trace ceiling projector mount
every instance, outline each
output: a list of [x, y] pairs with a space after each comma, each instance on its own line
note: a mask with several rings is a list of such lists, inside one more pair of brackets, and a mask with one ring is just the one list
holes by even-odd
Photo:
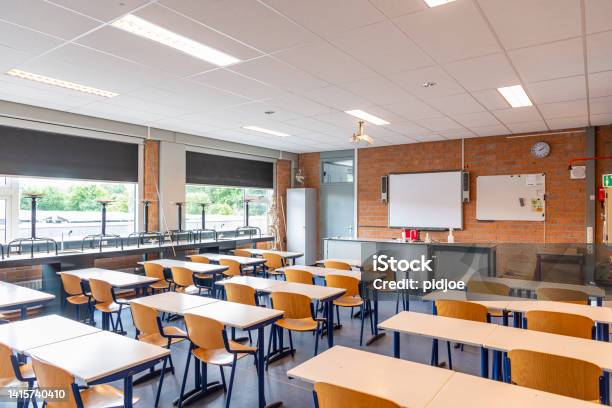
[[363, 121], [359, 121], [358, 124], [358, 129], [357, 133], [354, 133], [349, 139], [350, 142], [354, 143], [365, 142], [368, 144], [373, 144], [373, 138], [366, 134], [365, 133], [365, 122]]

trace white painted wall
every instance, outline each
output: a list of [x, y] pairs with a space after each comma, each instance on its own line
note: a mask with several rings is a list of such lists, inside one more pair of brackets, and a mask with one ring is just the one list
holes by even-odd
[[[161, 197], [160, 206], [160, 228], [162, 231], [176, 229], [178, 228], [178, 218], [176, 202], [181, 202], [185, 201], [186, 193], [186, 156], [185, 145], [176, 143], [162, 141], [160, 144], [159, 171], [159, 189]], [[183, 212], [184, 219], [186, 209]]]

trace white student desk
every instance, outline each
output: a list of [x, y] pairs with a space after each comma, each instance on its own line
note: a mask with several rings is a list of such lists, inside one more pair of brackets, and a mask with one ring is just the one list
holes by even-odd
[[328, 275], [339, 275], [352, 277], [361, 280], [361, 272], [352, 270], [345, 270], [312, 266], [296, 265], [294, 266], [288, 266], [277, 269], [276, 271], [284, 273], [288, 269], [295, 269], [305, 271], [310, 273], [317, 277], [324, 277]]
[[252, 254], [256, 256], [261, 256], [265, 253], [274, 253], [280, 255], [282, 258], [291, 260], [294, 265], [295, 263], [295, 259], [303, 256], [303, 253], [297, 252], [286, 251], [282, 251], [266, 249], [262, 249], [250, 248], [251, 249], [244, 248], [240, 249]]
[[133, 388], [132, 379], [133, 375], [150, 368], [170, 354], [169, 350], [106, 331], [100, 331], [94, 333], [26, 350], [26, 354], [66, 370], [80, 380], [90, 385], [113, 382], [120, 379], [124, 379], [124, 406], [129, 408], [133, 407], [132, 394]]
[[267, 260], [260, 258], [246, 257], [230, 255], [207, 253], [199, 254], [186, 256], [186, 258], [191, 259], [192, 256], [202, 256], [208, 258], [211, 262], [218, 263], [222, 259], [226, 259], [233, 260], [239, 263], [241, 267], [248, 266], [254, 266], [264, 264]]
[[173, 314], [181, 314], [187, 310], [206, 305], [218, 301], [217, 299], [194, 295], [176, 292], [165, 292], [157, 294], [133, 299], [129, 300], [129, 303], [135, 303], [150, 307], [162, 312], [165, 312]]
[[228, 267], [220, 265], [212, 264], [208, 264], [193, 262], [171, 259], [156, 259], [158, 260], [144, 261], [138, 262], [138, 264], [143, 265], [150, 263], [157, 264], [161, 266], [166, 269], [169, 269], [173, 267], [182, 267], [190, 270], [195, 273], [217, 275], [228, 269]]
[[54, 314], [0, 325], [0, 342], [18, 353], [22, 353], [26, 350], [98, 332], [100, 329]]
[[216, 285], [223, 286], [227, 283], [233, 283], [245, 285], [250, 287], [254, 289], [255, 291], [260, 292], [275, 285], [280, 285], [282, 281], [277, 280], [258, 277], [246, 276], [233, 276], [233, 277], [215, 282]]
[[31, 289], [5, 282], [0, 281], [0, 311], [6, 311], [20, 309], [21, 320], [27, 318], [27, 308], [45, 304], [55, 299], [55, 296], [41, 291]]
[[110, 270], [99, 268], [85, 268], [87, 269], [71, 270], [58, 272], [58, 274], [67, 274], [77, 276], [82, 280], [87, 281], [94, 279], [105, 281], [115, 288], [120, 289], [135, 289], [149, 286], [150, 284], [159, 281], [155, 278], [118, 271]]

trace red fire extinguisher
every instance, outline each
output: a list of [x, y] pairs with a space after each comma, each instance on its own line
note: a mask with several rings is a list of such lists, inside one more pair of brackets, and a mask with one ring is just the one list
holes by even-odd
[[604, 187], [600, 186], [599, 188], [598, 186], [597, 198], [599, 202], [604, 203], [606, 198], [606, 192]]

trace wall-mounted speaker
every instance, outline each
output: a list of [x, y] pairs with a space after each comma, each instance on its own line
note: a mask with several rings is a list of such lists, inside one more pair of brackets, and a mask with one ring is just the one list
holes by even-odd
[[469, 172], [463, 172], [462, 175], [462, 202], [466, 203], [470, 201], [470, 181]]
[[387, 203], [388, 199], [388, 176], [382, 176], [381, 179], [381, 202], [386, 203]]

